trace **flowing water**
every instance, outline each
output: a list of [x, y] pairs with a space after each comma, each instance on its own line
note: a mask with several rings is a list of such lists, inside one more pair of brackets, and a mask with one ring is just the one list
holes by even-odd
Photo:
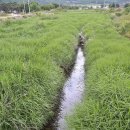
[[63, 99], [61, 101], [60, 112], [58, 114], [57, 120], [55, 121], [54, 126], [55, 128], [53, 129], [60, 130], [67, 130], [67, 124], [65, 119], [66, 117], [67, 116], [72, 114], [74, 109], [77, 104], [81, 102], [83, 94], [84, 88], [84, 79], [85, 71], [84, 69], [85, 59], [82, 49], [79, 47], [78, 49], [77, 56], [74, 68], [69, 78], [66, 82], [64, 86], [63, 93]]

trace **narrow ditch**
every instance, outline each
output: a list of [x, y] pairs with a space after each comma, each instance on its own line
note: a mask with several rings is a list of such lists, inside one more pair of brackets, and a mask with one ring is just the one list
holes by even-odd
[[65, 83], [63, 89], [63, 91], [61, 93], [61, 97], [59, 107], [57, 111], [56, 112], [56, 116], [54, 120], [50, 123], [49, 124], [44, 130], [67, 130], [67, 123], [65, 118], [73, 113], [73, 111], [76, 105], [81, 102], [84, 90], [84, 82], [85, 68], [84, 70], [85, 59], [83, 51], [84, 49], [85, 39], [81, 33], [79, 36], [78, 43], [77, 54], [74, 66], [72, 71], [68, 79]]

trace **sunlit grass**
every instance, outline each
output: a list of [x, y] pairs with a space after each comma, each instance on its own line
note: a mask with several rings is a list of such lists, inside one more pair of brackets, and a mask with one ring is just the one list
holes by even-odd
[[47, 123], [48, 119], [52, 118], [54, 114], [53, 109], [56, 104], [57, 98], [59, 91], [63, 86], [64, 80], [65, 80], [63, 71], [59, 66], [64, 66], [66, 67], [71, 65], [73, 60], [74, 55], [74, 48], [77, 43], [77, 35], [82, 27], [87, 21], [87, 12], [57, 12], [54, 14], [49, 16], [41, 15], [29, 18], [18, 20], [8, 20], [0, 24], [0, 96], [0, 129], [3, 130], [19, 130], [39, 129]]
[[0, 129], [5, 130], [14, 130], [21, 129], [19, 130], [40, 129], [54, 114], [53, 109], [56, 103], [58, 92], [63, 86], [65, 79], [63, 71], [59, 66], [70, 66], [72, 63], [74, 55], [74, 48], [77, 42], [77, 34], [82, 30], [89, 39], [87, 43], [85, 51], [86, 55], [86, 69], [87, 71], [85, 81], [86, 82], [85, 93], [83, 103], [76, 108], [76, 112], [69, 120], [70, 129], [83, 130], [122, 130], [129, 129], [130, 117], [129, 113], [130, 103], [130, 92], [129, 94], [130, 86], [130, 66], [129, 68], [130, 62], [129, 58], [130, 52], [130, 43], [128, 39], [120, 35], [116, 30], [108, 14], [92, 11], [76, 11], [58, 12], [58, 11], [54, 14], [49, 16], [41, 15], [30, 18], [19, 20], [8, 20], [5, 22], [0, 23], [0, 96]]
[[88, 35], [90, 39], [87, 43], [86, 50], [86, 68], [87, 72], [86, 77], [86, 82], [85, 95], [82, 103], [76, 109], [75, 114], [68, 119], [69, 121], [70, 129], [79, 130], [124, 130], [129, 129], [130, 121], [130, 83], [130, 62], [129, 58], [130, 52], [130, 41], [126, 38], [120, 35], [116, 30], [116, 29], [108, 16], [103, 14], [94, 14], [94, 13], [89, 16], [88, 25], [85, 26], [84, 32]]

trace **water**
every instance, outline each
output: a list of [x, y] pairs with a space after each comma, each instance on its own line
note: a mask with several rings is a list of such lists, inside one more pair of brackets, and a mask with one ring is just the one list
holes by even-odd
[[78, 51], [76, 60], [74, 68], [70, 77], [67, 81], [64, 86], [63, 93], [64, 93], [63, 98], [61, 102], [60, 111], [58, 115], [58, 117], [54, 125], [55, 125], [56, 128], [54, 129], [59, 130], [67, 130], [67, 124], [65, 118], [67, 116], [72, 114], [74, 109], [77, 104], [81, 102], [83, 94], [84, 88], [84, 81], [85, 69], [84, 71], [85, 58], [83, 52], [81, 48], [79, 48]]

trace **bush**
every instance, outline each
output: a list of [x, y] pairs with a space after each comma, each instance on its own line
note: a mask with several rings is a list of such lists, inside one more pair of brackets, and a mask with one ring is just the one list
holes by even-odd
[[116, 15], [114, 13], [110, 16], [112, 20], [116, 18]]
[[116, 13], [116, 17], [117, 15], [118, 17], [122, 15], [122, 13]]
[[130, 13], [130, 6], [126, 8], [125, 7], [125, 12], [126, 14]]
[[130, 31], [130, 23], [126, 23], [125, 25], [121, 27], [120, 32], [122, 34], [126, 36], [127, 34], [127, 37], [130, 37], [129, 33]]

